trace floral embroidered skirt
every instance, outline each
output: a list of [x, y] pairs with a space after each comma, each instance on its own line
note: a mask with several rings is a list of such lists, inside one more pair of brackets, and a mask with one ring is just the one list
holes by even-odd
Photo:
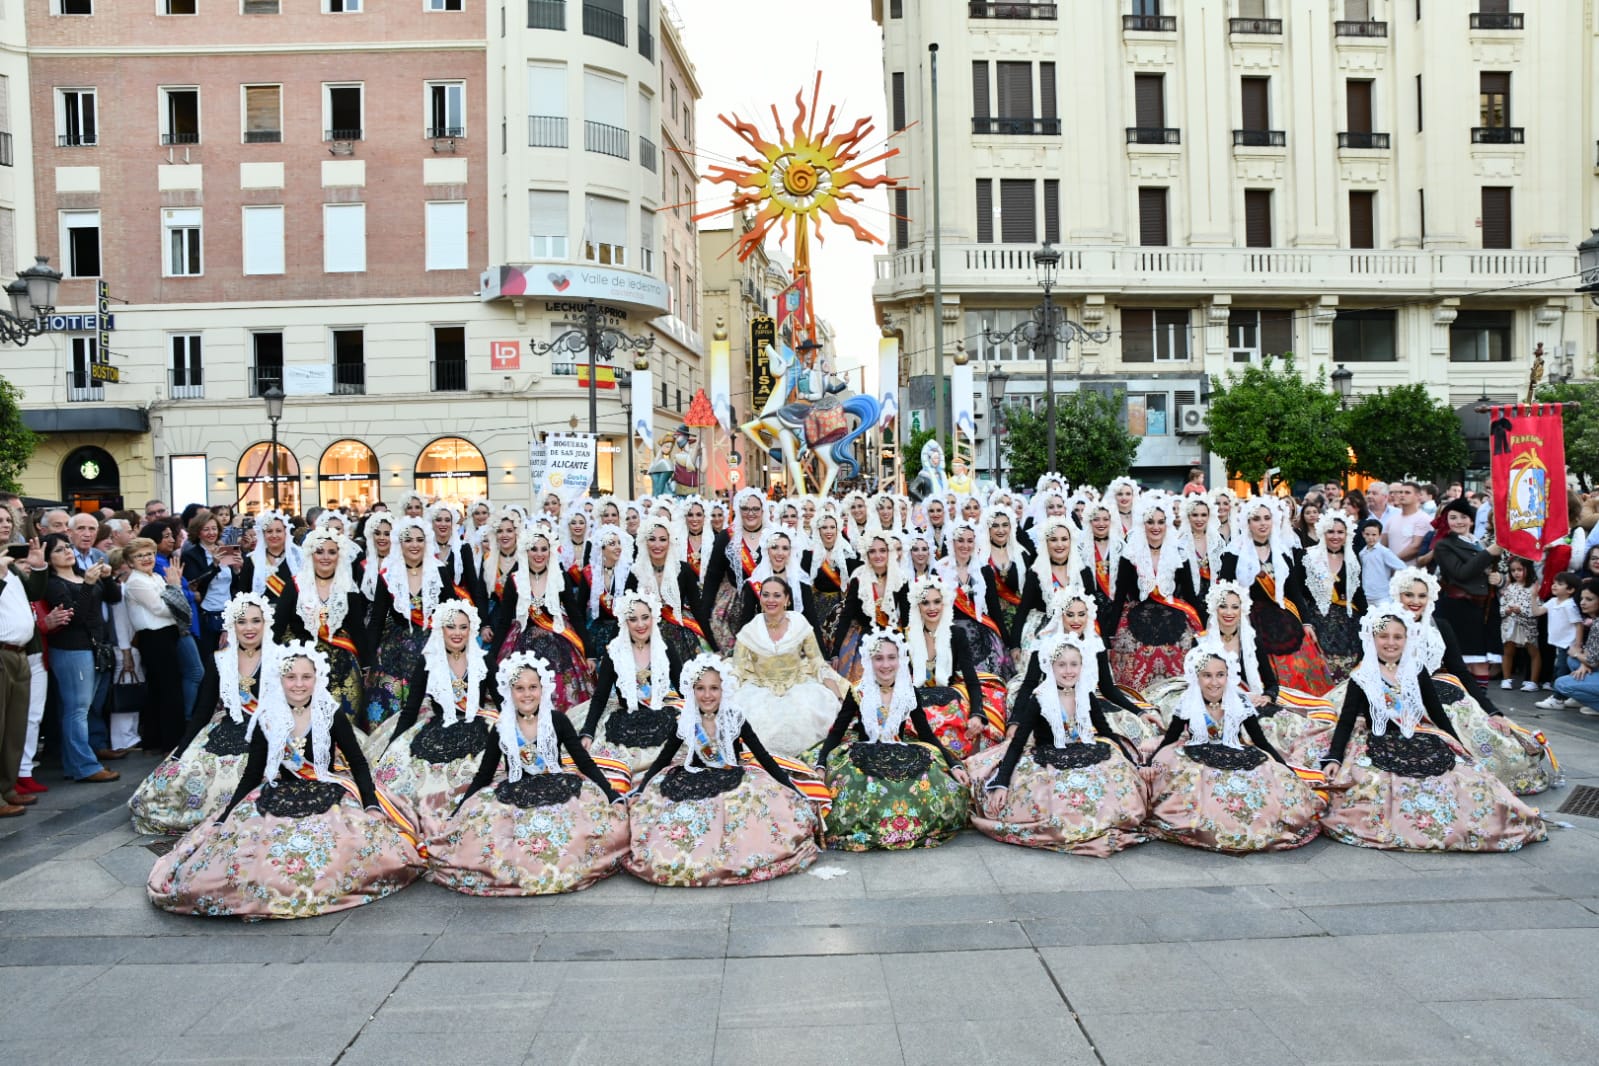
[[401, 712], [409, 694], [410, 682], [422, 657], [422, 651], [430, 632], [425, 626], [402, 626], [391, 621], [376, 651], [374, 684], [368, 694], [363, 726], [368, 731]]
[[826, 782], [835, 799], [825, 821], [827, 846], [838, 850], [861, 851], [877, 849], [898, 850], [938, 846], [955, 835], [967, 822], [969, 790], [950, 775], [937, 749], [921, 742], [878, 744], [859, 741], [833, 750], [826, 768]]
[[1360, 634], [1360, 617], [1347, 612], [1341, 607], [1332, 605], [1326, 615], [1315, 614], [1310, 620], [1323, 658], [1325, 687], [1316, 695], [1323, 694], [1332, 687], [1347, 680], [1361, 656]]
[[723, 580], [715, 594], [709, 622], [712, 630], [708, 635], [715, 648], [725, 655], [731, 655], [738, 632], [737, 618], [741, 600], [742, 585]]
[[1496, 777], [1457, 758], [1458, 752], [1447, 738], [1426, 729], [1407, 739], [1392, 725], [1381, 738], [1373, 738], [1363, 724], [1357, 726], [1346, 750], [1344, 760], [1328, 782], [1329, 802], [1322, 823], [1331, 838], [1353, 846], [1410, 851], [1515, 851], [1529, 843], [1546, 839], [1547, 831], [1538, 811], [1518, 798]]
[[443, 726], [435, 715], [428, 713], [412, 728], [393, 739], [382, 756], [371, 765], [374, 783], [388, 794], [400, 811], [408, 817], [424, 840], [441, 830], [479, 768], [486, 745], [497, 742], [486, 719], [477, 717], [471, 722], [460, 721], [449, 727]]
[[366, 705], [362, 670], [357, 656], [348, 650], [320, 640], [317, 648], [329, 658], [329, 690], [338, 702], [339, 711], [360, 728], [362, 717], [361, 711]]
[[749, 724], [772, 754], [793, 758], [820, 743], [826, 736], [839, 712], [840, 701], [827, 686], [818, 681], [801, 682], [780, 693], [760, 685], [758, 681], [747, 681], [739, 687], [739, 696]]
[[1131, 606], [1126, 612], [1107, 648], [1112, 675], [1117, 684], [1142, 693], [1162, 679], [1183, 677], [1183, 659], [1193, 646], [1197, 635], [1181, 613], [1150, 601]]
[[474, 794], [428, 843], [429, 857], [428, 880], [455, 891], [477, 896], [520, 896], [554, 894], [581, 890], [614, 873], [629, 848], [629, 823], [625, 806], [611, 803], [596, 785], [574, 773], [526, 774], [516, 783], [503, 780]]
[[[959, 758], [963, 759], [996, 742], [1003, 736], [1003, 730], [994, 727], [979, 708], [977, 715], [981, 728], [976, 734], [970, 732], [969, 701], [963, 685], [942, 686], [926, 685], [917, 688], [922, 707], [934, 732], [948, 749]], [[979, 682], [986, 689], [978, 698], [992, 698], [986, 682]]]
[[711, 651], [708, 641], [702, 638], [693, 630], [681, 624], [665, 621], [660, 621], [660, 629], [664, 640], [684, 663], [703, 653]]
[[808, 868], [819, 855], [820, 821], [813, 804], [757, 767], [703, 768], [693, 773], [675, 765], [656, 776], [630, 806], [631, 848], [623, 863], [629, 873], [654, 884], [676, 886], [711, 886], [765, 881]]
[[864, 664], [861, 654], [861, 646], [866, 630], [858, 621], [844, 622], [838, 627], [834, 649], [830, 664], [834, 670], [851, 684], [857, 684], [864, 674]]
[[1041, 762], [1031, 750], [1019, 758], [1006, 793], [988, 792], [982, 787], [1004, 759], [1009, 743], [1025, 743], [1027, 738], [1019, 738], [988, 749], [965, 761], [973, 790], [971, 824], [980, 832], [1000, 842], [1103, 858], [1148, 839], [1141, 829], [1147, 810], [1145, 787], [1137, 767], [1112, 743], [1074, 744], [1040, 753]]
[[1545, 749], [1529, 732], [1505, 716], [1490, 716], [1454, 679], [1446, 676], [1433, 678], [1433, 684], [1446, 713], [1472, 758], [1518, 796], [1536, 794], [1550, 788], [1551, 770], [1545, 758]]
[[[366, 810], [347, 792], [321, 812], [296, 817], [268, 814], [259, 809], [263, 790], [257, 789], [239, 803], [220, 825], [208, 818], [188, 833], [153, 868], [147, 886], [152, 903], [172, 913], [253, 918], [304, 918], [356, 907], [397, 892], [421, 874], [422, 862], [414, 848], [382, 814]], [[270, 789], [295, 794], [342, 787], [334, 783], [285, 778]]]
[[249, 720], [236, 724], [225, 713], [203, 729], [182, 753], [168, 757], [140, 784], [128, 802], [135, 828], [139, 833], [176, 835], [188, 832], [207, 818], [214, 818], [225, 807], [238, 785], [250, 749], [245, 734]]
[[523, 622], [517, 624], [504, 646], [508, 650], [499, 658], [503, 659], [515, 652], [530, 652], [544, 659], [553, 671], [555, 682], [553, 705], [557, 710], [565, 710], [592, 697], [595, 685], [594, 671], [572, 643], [563, 636], [535, 624]]
[[1209, 850], [1236, 853], [1293, 849], [1311, 841], [1318, 833], [1322, 800], [1295, 772], [1255, 748], [1230, 749], [1218, 744], [1187, 745], [1175, 744], [1164, 747], [1142, 773], [1149, 786], [1149, 814], [1144, 827], [1153, 837]]

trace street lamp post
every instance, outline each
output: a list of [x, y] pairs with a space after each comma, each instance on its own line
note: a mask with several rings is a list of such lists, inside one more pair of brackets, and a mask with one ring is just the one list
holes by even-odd
[[1348, 369], [1340, 362], [1330, 376], [1333, 385], [1340, 402], [1340, 409], [1345, 409], [1352, 394], [1352, 386], [1353, 372]]
[[0, 307], [0, 342], [24, 346], [31, 338], [47, 331], [46, 319], [54, 310], [62, 274], [50, 267], [48, 257], [40, 255], [33, 266], [17, 273], [16, 279], [6, 286], [5, 290], [11, 304], [10, 312]]
[[[548, 342], [533, 341], [530, 348], [538, 355], [560, 350], [574, 353], [585, 350], [588, 354], [588, 379], [589, 433], [597, 438], [597, 361], [602, 358], [609, 363], [615, 351], [621, 349], [643, 353], [654, 347], [654, 335], [635, 337], [604, 323], [600, 306], [595, 300], [585, 301], [581, 327], [568, 330]], [[598, 496], [598, 477], [591, 479], [590, 495]], [[627, 430], [631, 444], [631, 425]]]
[[1005, 390], [1009, 377], [1001, 367], [995, 366], [986, 374], [989, 386], [991, 410], [990, 435], [992, 447], [992, 467], [995, 485], [1001, 484], [1000, 441], [1002, 409]]
[[1043, 304], [1034, 310], [1032, 317], [1007, 331], [984, 330], [984, 336], [988, 344], [995, 347], [1009, 343], [1025, 343], [1034, 353], [1043, 348], [1045, 364], [1047, 459], [1050, 472], [1056, 472], [1056, 404], [1053, 383], [1053, 364], [1056, 344], [1060, 344], [1065, 354], [1076, 339], [1103, 344], [1109, 340], [1110, 330], [1095, 331], [1057, 314], [1051, 297], [1060, 260], [1060, 252], [1049, 242], [1045, 242], [1041, 249], [1032, 254], [1043, 294]]
[[285, 395], [279, 386], [274, 382], [263, 391], [262, 397], [265, 402], [267, 415], [271, 428], [271, 443], [272, 510], [279, 510], [279, 458], [278, 427], [282, 414]]

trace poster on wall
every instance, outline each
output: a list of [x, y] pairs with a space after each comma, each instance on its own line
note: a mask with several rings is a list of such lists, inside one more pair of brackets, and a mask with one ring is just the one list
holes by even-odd
[[537, 488], [536, 497], [541, 499], [548, 492], [555, 492], [561, 499], [563, 506], [568, 506], [588, 491], [595, 475], [597, 453], [595, 437], [585, 434], [550, 434], [545, 441], [545, 467]]

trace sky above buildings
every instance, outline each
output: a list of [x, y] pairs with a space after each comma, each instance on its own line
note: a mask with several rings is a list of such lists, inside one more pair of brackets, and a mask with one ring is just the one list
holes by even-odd
[[[870, 115], [877, 126], [867, 145], [881, 145], [887, 134], [880, 31], [872, 19], [870, 0], [813, 0], [806, 4], [742, 4], [729, 0], [669, 0], [682, 18], [684, 47], [695, 66], [703, 94], [696, 117], [698, 173], [702, 178], [712, 164], [727, 163], [746, 146], [717, 116], [724, 114], [754, 121], [764, 134], [773, 131], [771, 108], [774, 103], [785, 122], [793, 121], [795, 93], [804, 88], [808, 102], [816, 71], [822, 71], [822, 110], [836, 104], [841, 120]], [[886, 248], [857, 241], [850, 232], [829, 222], [820, 231], [826, 241], [812, 250], [818, 314], [834, 323], [837, 339], [836, 366], [869, 365], [869, 383], [874, 383], [878, 332], [872, 306], [873, 256]], [[873, 234], [886, 241], [891, 231], [887, 193], [869, 190], [852, 212]], [[728, 205], [732, 185], [699, 183], [699, 211]], [[905, 174], [904, 164], [890, 160], [892, 173]], [[791, 243], [781, 249], [791, 256]]]

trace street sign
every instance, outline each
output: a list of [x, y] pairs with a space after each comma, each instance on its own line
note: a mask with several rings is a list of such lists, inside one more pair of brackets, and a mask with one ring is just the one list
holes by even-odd
[[91, 381], [116, 383], [120, 383], [120, 373], [119, 368], [105, 364], [96, 362], [89, 365]]
[[114, 315], [93, 313], [59, 313], [46, 316], [43, 321], [47, 332], [94, 332], [115, 329]]

